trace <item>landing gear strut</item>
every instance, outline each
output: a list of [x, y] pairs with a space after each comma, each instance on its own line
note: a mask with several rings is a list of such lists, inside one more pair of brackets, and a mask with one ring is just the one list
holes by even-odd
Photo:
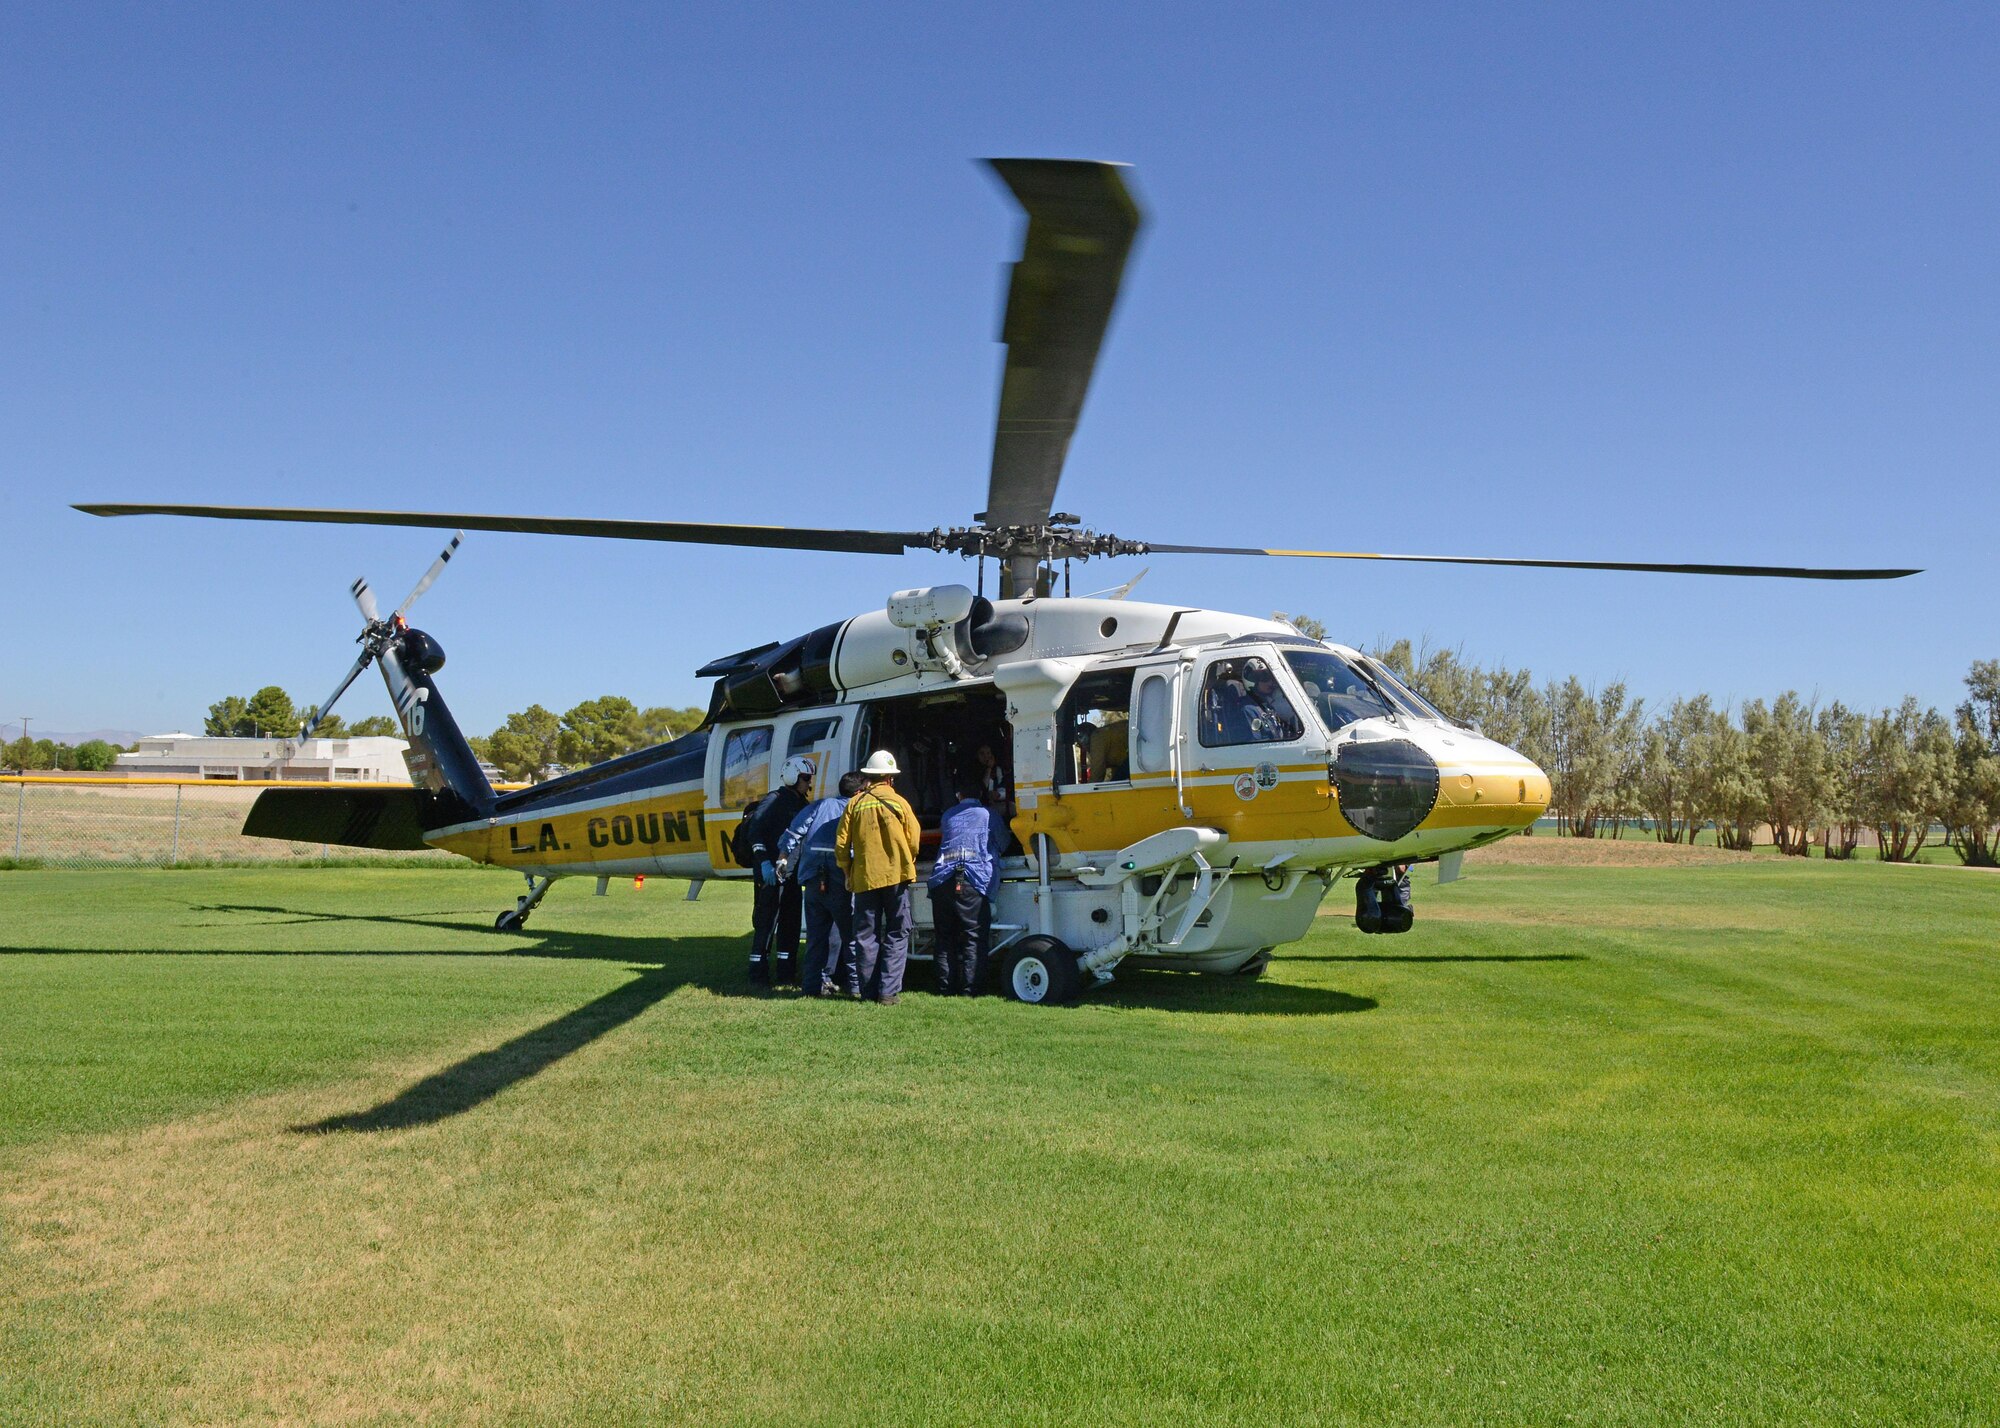
[[502, 913], [497, 917], [494, 925], [497, 930], [504, 932], [521, 932], [528, 916], [544, 897], [555, 880], [552, 876], [538, 879], [532, 875], [526, 875], [530, 891], [518, 898], [514, 909]]

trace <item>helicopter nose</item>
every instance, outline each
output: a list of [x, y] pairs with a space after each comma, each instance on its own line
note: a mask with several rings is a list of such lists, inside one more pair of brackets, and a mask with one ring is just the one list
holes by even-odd
[[1547, 808], [1552, 792], [1546, 773], [1532, 761], [1507, 749], [1505, 758], [1449, 765], [1441, 770], [1438, 812], [1433, 823], [1446, 826], [1519, 828], [1533, 824]]
[[1421, 826], [1437, 805], [1441, 786], [1439, 763], [1419, 745], [1405, 739], [1349, 741], [1336, 749], [1330, 772], [1342, 816], [1357, 830], [1368, 837], [1389, 842], [1401, 839]]

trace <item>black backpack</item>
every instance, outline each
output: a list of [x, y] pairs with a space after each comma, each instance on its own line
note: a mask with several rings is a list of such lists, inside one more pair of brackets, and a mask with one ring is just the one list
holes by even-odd
[[763, 814], [771, 798], [777, 796], [774, 790], [746, 808], [742, 818], [730, 836], [729, 851], [732, 859], [739, 867], [750, 868], [754, 852], [756, 824]]

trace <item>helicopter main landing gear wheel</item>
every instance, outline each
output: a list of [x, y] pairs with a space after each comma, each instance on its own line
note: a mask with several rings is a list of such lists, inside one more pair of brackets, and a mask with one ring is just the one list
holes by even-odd
[[1037, 935], [1024, 938], [1007, 949], [1002, 957], [1000, 982], [1003, 993], [1014, 1000], [1032, 1005], [1059, 1004], [1073, 999], [1081, 988], [1081, 979], [1075, 954], [1064, 944], [1055, 938]]
[[555, 879], [551, 877], [536, 878], [532, 875], [526, 875], [530, 890], [518, 899], [514, 908], [503, 912], [496, 918], [494, 926], [497, 931], [509, 933], [521, 932], [529, 915], [547, 893]]

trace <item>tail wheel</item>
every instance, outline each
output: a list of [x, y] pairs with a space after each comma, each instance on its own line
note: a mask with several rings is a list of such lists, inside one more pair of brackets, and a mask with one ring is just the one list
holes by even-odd
[[1030, 935], [1006, 949], [1001, 966], [1001, 986], [1004, 994], [1017, 1001], [1033, 1005], [1058, 1004], [1074, 999], [1080, 989], [1081, 981], [1074, 953], [1063, 943], [1052, 937]]
[[497, 931], [513, 933], [522, 931], [526, 919], [519, 913], [511, 910], [502, 913], [497, 917], [494, 925]]

